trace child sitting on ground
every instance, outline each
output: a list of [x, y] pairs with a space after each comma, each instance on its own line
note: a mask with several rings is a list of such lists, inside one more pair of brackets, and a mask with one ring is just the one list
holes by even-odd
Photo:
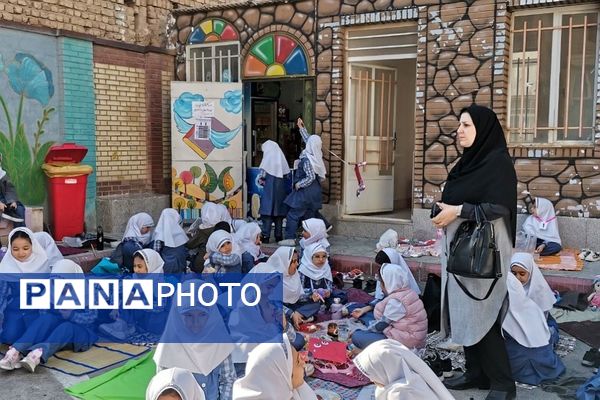
[[185, 245], [188, 241], [188, 237], [181, 226], [181, 217], [175, 209], [167, 208], [162, 211], [153, 234], [153, 239], [152, 248], [159, 253], [164, 263], [164, 272], [168, 274], [184, 273], [186, 269], [187, 251]]
[[[410, 270], [394, 264], [383, 264], [380, 270], [380, 284], [385, 297], [374, 306], [374, 319], [370, 324], [367, 330], [356, 330], [352, 336], [352, 342], [359, 349], [363, 349], [372, 343], [386, 338], [395, 339], [410, 349], [420, 349], [424, 347], [427, 334], [427, 316], [422, 302], [415, 291], [410, 288]], [[356, 312], [351, 315], [356, 318], [361, 316], [360, 312]]]
[[302, 224], [303, 231], [302, 236], [300, 243], [301, 248], [304, 249], [308, 246], [314, 243], [318, 243], [322, 245], [328, 253], [330, 250], [330, 244], [326, 237], [328, 237], [327, 232], [326, 225], [322, 219], [314, 218], [310, 218], [303, 221]]
[[[2, 218], [9, 220], [13, 222], [13, 227], [25, 227], [25, 207], [17, 198], [17, 193], [6, 172], [0, 165], [0, 212]], [[2, 154], [0, 154], [0, 164], [2, 163]]]
[[[68, 310], [64, 309], [41, 313], [34, 321], [30, 323], [23, 335], [14, 342], [0, 363], [0, 369], [11, 370], [21, 367], [33, 373], [40, 362], [44, 363], [57, 352], [66, 348], [70, 348], [76, 352], [86, 351], [98, 340], [98, 336], [94, 333], [93, 325], [97, 317], [97, 310]], [[80, 266], [70, 260], [61, 260], [55, 264], [51, 274], [68, 278], [73, 274], [79, 274], [83, 276], [83, 272]], [[23, 359], [20, 354], [27, 354]]]
[[531, 214], [524, 222], [522, 229], [529, 235], [537, 238], [537, 240], [535, 252], [543, 256], [549, 256], [559, 253], [562, 248], [559, 233], [557, 219], [553, 205], [549, 200], [540, 197], [536, 197], [535, 202], [531, 207]]
[[257, 223], [251, 222], [244, 225], [235, 233], [234, 238], [241, 253], [242, 273], [246, 274], [257, 264], [266, 260], [269, 257], [263, 254], [260, 247], [261, 243], [261, 228]]
[[220, 274], [225, 273], [241, 273], [241, 257], [235, 252], [233, 252], [233, 246], [234, 242], [231, 234], [222, 230], [217, 230], [211, 234], [206, 245], [207, 251], [204, 257], [205, 263], [204, 273], [216, 273]]
[[121, 243], [115, 250], [111, 257], [111, 261], [119, 265], [123, 271], [130, 273], [133, 271], [133, 257], [134, 253], [148, 246], [151, 239], [151, 232], [154, 222], [150, 215], [144, 212], [133, 215], [128, 221]]

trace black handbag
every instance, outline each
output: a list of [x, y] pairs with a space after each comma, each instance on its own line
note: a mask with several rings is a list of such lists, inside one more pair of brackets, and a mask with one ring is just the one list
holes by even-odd
[[[475, 300], [482, 301], [489, 297], [498, 280], [502, 275], [501, 270], [500, 253], [496, 245], [494, 226], [486, 217], [484, 212], [480, 205], [475, 205], [475, 220], [466, 221], [460, 224], [450, 244], [446, 271], [453, 275], [457, 283], [466, 295]], [[485, 297], [481, 298], [473, 296], [456, 276], [478, 279], [494, 279]]]

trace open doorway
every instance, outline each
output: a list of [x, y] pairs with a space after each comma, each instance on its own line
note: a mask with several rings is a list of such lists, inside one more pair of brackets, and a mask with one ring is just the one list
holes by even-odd
[[348, 60], [346, 76], [345, 157], [352, 162], [368, 162], [361, 172], [367, 188], [358, 198], [355, 193], [356, 182], [352, 168], [345, 168], [344, 208], [347, 215], [361, 215], [378, 218], [410, 220], [412, 214], [413, 162], [415, 141], [416, 57], [416, 31], [413, 25], [398, 25], [386, 27], [373, 27], [348, 32]]

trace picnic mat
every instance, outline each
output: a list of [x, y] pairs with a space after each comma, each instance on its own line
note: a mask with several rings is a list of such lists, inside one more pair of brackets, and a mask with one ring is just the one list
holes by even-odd
[[600, 321], [584, 321], [578, 322], [575, 321], [571, 322], [559, 323], [559, 328], [570, 335], [585, 343], [593, 348], [600, 348]]
[[[90, 374], [108, 368], [117, 364], [139, 356], [149, 351], [151, 347], [116, 343], [107, 344], [93, 345], [89, 350], [82, 352], [75, 352], [68, 350], [58, 352], [45, 363], [40, 365], [46, 368], [52, 369], [69, 375], [77, 377]], [[6, 346], [2, 346], [2, 355], [6, 350]]]
[[154, 352], [149, 352], [141, 358], [128, 361], [125, 365], [98, 376], [77, 384], [65, 389], [65, 392], [77, 398], [88, 400], [139, 400], [145, 398], [146, 389], [151, 379], [155, 375], [156, 369], [155, 363], [152, 358]]
[[65, 256], [79, 254], [88, 252], [90, 249], [81, 248], [69, 247], [61, 245], [57, 245], [58, 248], [62, 255]]
[[362, 388], [350, 388], [342, 386], [333, 382], [328, 381], [312, 377], [306, 379], [306, 381], [310, 387], [314, 390], [322, 389], [331, 391], [336, 393], [341, 396], [342, 400], [356, 400]]
[[536, 263], [541, 269], [554, 270], [581, 271], [584, 266], [584, 261], [578, 258], [579, 250], [571, 248], [565, 248], [556, 255], [550, 256], [540, 256]]

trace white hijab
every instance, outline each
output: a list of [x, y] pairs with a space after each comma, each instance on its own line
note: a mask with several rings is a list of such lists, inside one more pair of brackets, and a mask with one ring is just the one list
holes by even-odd
[[162, 258], [159, 253], [152, 249], [144, 249], [134, 252], [134, 258], [137, 254], [141, 255], [145, 262], [147, 267], [148, 273], [164, 273], [164, 262]]
[[242, 219], [234, 219], [233, 221], [232, 219], [231, 225], [233, 232], [238, 232], [244, 225], [248, 224], [248, 222]]
[[322, 219], [314, 218], [303, 220], [302, 225], [303, 229], [312, 235], [307, 239], [302, 238], [300, 241], [301, 248], [305, 248], [310, 245], [317, 242], [323, 245], [323, 247], [327, 249], [330, 245], [329, 241], [327, 240], [328, 234], [327, 236], [326, 225]]
[[556, 301], [554, 294], [541, 272], [530, 253], [518, 252], [513, 255], [511, 261], [511, 267], [516, 265], [528, 271], [529, 273], [529, 281], [524, 285], [524, 289], [527, 296], [532, 300], [545, 312], [551, 310]]
[[144, 234], [141, 233], [141, 229], [145, 227], [153, 227], [154, 223], [153, 218], [148, 214], [143, 212], [134, 215], [129, 219], [122, 239], [131, 238], [135, 238], [143, 244], [148, 244], [150, 241], [152, 236], [151, 232]]
[[38, 242], [44, 249], [47, 255], [48, 259], [48, 265], [53, 266], [59, 261], [64, 259], [64, 257], [58, 248], [53, 238], [46, 232], [34, 232], [33, 235]]
[[206, 248], [211, 253], [219, 252], [220, 247], [227, 242], [232, 243], [232, 249], [234, 241], [231, 234], [223, 230], [215, 230], [209, 237], [207, 241]]
[[259, 168], [263, 170], [268, 174], [276, 177], [281, 178], [290, 173], [290, 169], [286, 158], [278, 144], [272, 140], [267, 140], [262, 145], [263, 158], [259, 166]]
[[411, 289], [419, 295], [421, 294], [421, 290], [410, 269], [408, 265], [398, 251], [394, 250], [396, 249], [389, 248], [381, 250], [384, 251], [390, 260], [390, 263], [395, 265], [405, 270], [406, 272], [406, 279], [408, 279], [408, 283]]
[[358, 369], [371, 380], [383, 386], [375, 389], [375, 400], [436, 400], [454, 400], [454, 398], [427, 364], [410, 350], [396, 340], [384, 339], [370, 345], [353, 360]]
[[180, 225], [181, 217], [175, 209], [167, 208], [162, 211], [155, 229], [153, 233], [153, 240], [159, 240], [163, 242], [165, 246], [175, 248], [184, 245], [188, 240], [186, 233]]
[[52, 274], [84, 274], [84, 272], [80, 266], [73, 261], [68, 259], [62, 259], [55, 263], [52, 268], [51, 271]]
[[[10, 232], [8, 242], [10, 247], [0, 263], [0, 273], [12, 274], [21, 273], [50, 273], [50, 266], [48, 263], [48, 257], [44, 249], [35, 237], [33, 233], [30, 229], [23, 227], [19, 227], [14, 229]], [[32, 246], [32, 252], [29, 258], [23, 262], [17, 260], [12, 254], [12, 248], [11, 244], [13, 236], [18, 231], [24, 232], [30, 238]]]
[[251, 254], [254, 258], [254, 260], [258, 259], [261, 253], [261, 249], [259, 245], [256, 244], [256, 240], [257, 236], [261, 234], [261, 229], [259, 225], [254, 222], [244, 224], [235, 234], [234, 239], [241, 253], [247, 252]]
[[329, 281], [333, 281], [331, 270], [328, 259], [322, 267], [318, 267], [313, 263], [312, 258], [314, 254], [323, 252], [329, 255], [326, 249], [321, 243], [313, 243], [304, 249], [302, 258], [300, 262], [299, 272], [313, 280], [317, 281], [324, 278]]
[[527, 296], [521, 283], [513, 274], [508, 274], [507, 278], [507, 282], [509, 301], [508, 311], [503, 322], [502, 327], [505, 331], [521, 345], [530, 348], [538, 348], [549, 344], [549, 340], [551, 335], [543, 312], [537, 304]]
[[551, 242], [555, 242], [561, 244], [558, 227], [558, 223], [553, 205], [549, 200], [540, 197], [536, 197], [535, 204], [537, 215], [532, 215], [528, 217], [524, 223], [522, 228], [526, 233], [539, 239]]
[[293, 275], [289, 275], [289, 268], [294, 252], [294, 247], [281, 246], [270, 256], [268, 260], [255, 266], [250, 272], [264, 273], [277, 272], [283, 275], [283, 303], [293, 304], [297, 302], [303, 293], [302, 285], [299, 273], [297, 272]]
[[383, 281], [385, 285], [386, 291], [390, 294], [405, 288], [410, 287], [410, 278], [412, 275], [409, 270], [399, 265], [393, 264], [384, 264], [381, 266], [380, 273]]
[[[177, 308], [176, 301], [172, 303], [165, 330], [153, 358], [159, 370], [175, 367], [183, 368], [195, 373], [208, 375], [224, 361], [232, 352], [234, 348], [233, 343], [207, 343], [217, 337], [223, 338], [222, 342], [226, 342], [227, 329], [222, 317], [216, 306], [204, 307], [196, 301], [193, 307], [189, 302], [189, 297], [183, 297], [181, 306]], [[208, 312], [208, 317], [205, 326], [201, 333], [195, 334], [189, 331], [184, 322], [183, 314], [192, 309], [198, 309]], [[204, 282], [198, 279], [182, 282], [182, 291], [187, 293], [191, 291], [191, 285], [195, 285], [194, 291]], [[194, 335], [195, 343], [185, 343], [190, 335]]]
[[147, 388], [145, 399], [148, 400], [157, 400], [166, 390], [171, 389], [175, 390], [178, 393], [182, 400], [205, 400], [205, 395], [192, 373], [190, 371], [180, 368], [171, 368], [158, 372], [151, 380]]
[[322, 141], [320, 136], [312, 134], [314, 135], [310, 135], [306, 143], [306, 148], [302, 153], [307, 157], [312, 166], [314, 171], [321, 179], [325, 179], [326, 175], [326, 169], [323, 161], [322, 146]]
[[200, 226], [201, 229], [206, 229], [214, 227], [216, 224], [222, 220], [221, 217], [220, 211], [215, 203], [209, 202], [205, 202], [201, 208], [201, 217], [202, 223]]
[[227, 222], [231, 225], [232, 222], [232, 218], [230, 213], [228, 209], [225, 205], [221, 204], [217, 204], [216, 206], [219, 213], [220, 219], [220, 221], [224, 221]]
[[294, 389], [292, 384], [293, 358], [292, 348], [287, 337], [283, 334], [283, 343], [262, 343], [250, 352], [244, 378], [237, 379], [233, 386], [233, 400], [317, 400], [316, 395], [305, 382], [300, 388]]
[[376, 250], [379, 251], [387, 248], [396, 249], [398, 245], [398, 234], [394, 229], [389, 229], [383, 233], [380, 238], [376, 246]]

